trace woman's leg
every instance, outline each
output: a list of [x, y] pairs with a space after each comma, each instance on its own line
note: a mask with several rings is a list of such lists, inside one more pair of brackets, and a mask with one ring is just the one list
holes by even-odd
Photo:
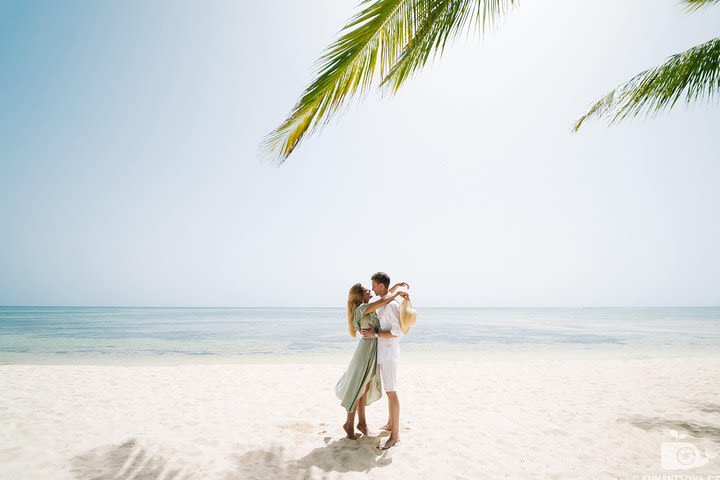
[[363, 393], [358, 402], [357, 412], [358, 414], [358, 423], [357, 427], [364, 435], [368, 435], [367, 430], [367, 426], [365, 412], [365, 407], [366, 397], [371, 383], [368, 383]]
[[357, 437], [354, 431], [354, 424], [357, 407], [352, 411], [347, 412], [347, 418], [345, 424], [343, 424], [343, 428], [346, 433], [348, 438], [352, 439], [356, 439]]

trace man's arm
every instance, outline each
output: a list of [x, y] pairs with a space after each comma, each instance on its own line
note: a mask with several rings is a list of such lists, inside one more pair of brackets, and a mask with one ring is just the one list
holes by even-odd
[[[378, 331], [378, 338], [398, 338], [398, 336], [392, 334], [392, 330], [387, 331]], [[374, 338], [376, 332], [372, 329], [367, 329], [365, 330], [360, 330], [360, 332], [364, 338]]]
[[386, 338], [395, 338], [403, 336], [402, 330], [400, 324], [400, 301], [393, 301], [387, 308], [389, 315], [389, 319], [391, 323], [391, 328], [389, 331], [390, 337], [383, 337]]
[[392, 334], [392, 330], [388, 331], [382, 331], [378, 332], [378, 337], [381, 338], [397, 338], [400, 336]]

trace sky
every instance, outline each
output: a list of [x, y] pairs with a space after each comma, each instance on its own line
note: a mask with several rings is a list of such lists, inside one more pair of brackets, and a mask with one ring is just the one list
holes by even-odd
[[257, 156], [261, 139], [284, 119], [313, 75], [313, 64], [357, 8], [356, 0], [176, 1], [83, 2], [0, 2], [0, 305], [140, 306], [344, 306], [349, 286], [383, 270], [395, 281], [408, 281], [415, 307], [672, 306], [720, 305], [720, 156], [717, 145], [720, 106], [715, 100], [609, 126], [605, 120], [590, 120], [578, 135], [570, 132], [574, 119], [599, 97], [633, 75], [720, 33], [720, 6], [687, 15], [677, 0], [637, 0], [521, 2], [488, 36], [460, 39], [391, 98], [373, 91], [316, 135], [310, 136], [280, 169], [269, 165]]

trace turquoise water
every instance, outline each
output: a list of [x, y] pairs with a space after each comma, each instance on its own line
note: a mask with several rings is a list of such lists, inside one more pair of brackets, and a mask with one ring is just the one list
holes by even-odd
[[[344, 352], [358, 340], [349, 336], [343, 310], [338, 308], [159, 308], [81, 307], [0, 307], [0, 363], [72, 362], [134, 358], [169, 358], [193, 361], [202, 358], [215, 358], [307, 354], [316, 355]], [[686, 308], [541, 308], [523, 309], [501, 308], [419, 308], [418, 323], [402, 341], [403, 351], [528, 349], [539, 348], [599, 348], [660, 350], [674, 348], [698, 351], [714, 351], [720, 344], [720, 307]]]

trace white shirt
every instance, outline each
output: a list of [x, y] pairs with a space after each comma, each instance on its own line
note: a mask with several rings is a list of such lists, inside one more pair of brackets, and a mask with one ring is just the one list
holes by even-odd
[[377, 362], [380, 363], [386, 360], [392, 360], [399, 361], [399, 337], [403, 336], [399, 318], [401, 301], [400, 297], [397, 297], [386, 305], [378, 308], [376, 311], [380, 321], [380, 331], [389, 331], [398, 338], [378, 338], [378, 347]]

